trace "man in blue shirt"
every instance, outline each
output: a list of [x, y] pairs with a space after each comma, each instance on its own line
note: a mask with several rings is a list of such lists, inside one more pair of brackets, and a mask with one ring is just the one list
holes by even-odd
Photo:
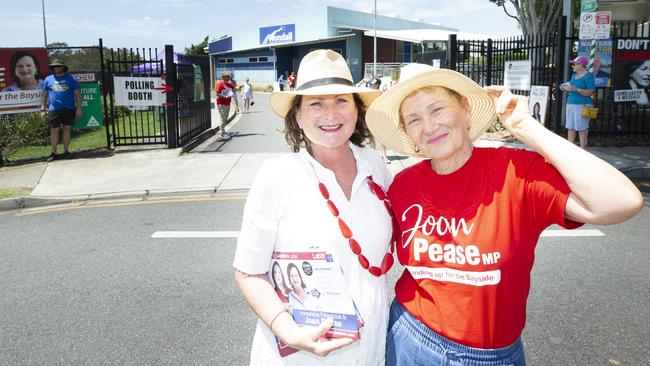
[[64, 64], [54, 60], [49, 66], [53, 73], [47, 77], [43, 83], [43, 88], [41, 100], [41, 116], [48, 115], [48, 123], [50, 128], [51, 146], [52, 151], [47, 161], [55, 160], [59, 136], [59, 130], [63, 125], [63, 130], [64, 158], [70, 158], [69, 145], [71, 137], [71, 129], [75, 119], [80, 117], [82, 113], [81, 108], [80, 86], [77, 82], [71, 75], [67, 74], [69, 68]]

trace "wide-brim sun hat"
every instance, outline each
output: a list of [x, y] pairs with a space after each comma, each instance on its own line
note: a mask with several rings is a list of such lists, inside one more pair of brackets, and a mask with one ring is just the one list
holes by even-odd
[[336, 95], [357, 93], [366, 107], [382, 93], [378, 90], [356, 87], [353, 82], [352, 75], [344, 58], [338, 53], [331, 50], [322, 49], [313, 51], [304, 56], [300, 63], [297, 74], [297, 81], [295, 89], [290, 91], [273, 92], [270, 96], [270, 104], [273, 111], [283, 119], [290, 108], [293, 98], [298, 95]]
[[387, 148], [399, 154], [414, 157], [427, 157], [419, 152], [414, 143], [400, 126], [400, 108], [403, 101], [409, 94], [421, 88], [438, 86], [450, 89], [467, 98], [470, 108], [468, 127], [469, 138], [473, 142], [489, 128], [496, 119], [495, 107], [492, 99], [485, 90], [472, 80], [460, 73], [446, 69], [437, 69], [429, 65], [414, 63], [403, 67], [400, 71], [400, 78], [398, 83], [375, 100], [366, 113], [366, 122], [373, 136]]
[[66, 72], [69, 70], [68, 66], [58, 60], [54, 60], [47, 66], [51, 69], [52, 69], [59, 66], [63, 67], [65, 73]]

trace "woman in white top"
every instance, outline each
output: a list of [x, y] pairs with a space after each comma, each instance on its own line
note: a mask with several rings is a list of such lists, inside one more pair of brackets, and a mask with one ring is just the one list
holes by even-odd
[[253, 99], [252, 87], [249, 82], [248, 78], [247, 77], [242, 87], [242, 97], [244, 101], [244, 113], [248, 113], [250, 109], [251, 103]]
[[[272, 110], [285, 119], [285, 138], [295, 153], [267, 161], [260, 170], [250, 190], [245, 208], [234, 263], [236, 280], [244, 296], [259, 319], [251, 350], [250, 365], [384, 365], [388, 304], [386, 273], [392, 264], [392, 254], [387, 252], [392, 238], [392, 222], [384, 192], [392, 178], [377, 151], [362, 146], [363, 141], [371, 137], [365, 123], [365, 108], [379, 95], [378, 91], [354, 86], [349, 68], [340, 54], [330, 50], [317, 50], [306, 55], [301, 62], [295, 91], [273, 92], [270, 98]], [[314, 251], [314, 247], [332, 254], [343, 272], [343, 286], [348, 290], [365, 325], [360, 329], [360, 340], [344, 338], [327, 339], [323, 336], [333, 324], [332, 318], [315, 327], [298, 327], [266, 277], [271, 267], [273, 252], [299, 252]], [[287, 345], [302, 350], [282, 358], [277, 349], [275, 335]]]

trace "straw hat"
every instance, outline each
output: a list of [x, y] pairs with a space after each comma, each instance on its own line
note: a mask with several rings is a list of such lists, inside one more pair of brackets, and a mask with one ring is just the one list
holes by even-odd
[[472, 142], [486, 131], [496, 118], [495, 108], [492, 100], [486, 91], [473, 81], [460, 73], [446, 69], [438, 69], [422, 64], [413, 63], [401, 68], [399, 82], [393, 87], [378, 98], [367, 111], [366, 122], [373, 136], [388, 148], [400, 154], [415, 157], [426, 157], [417, 151], [413, 142], [399, 126], [400, 108], [402, 102], [409, 94], [418, 89], [430, 86], [441, 86], [455, 91], [468, 99], [471, 110], [469, 121], [469, 137]]
[[297, 81], [295, 90], [291, 91], [273, 92], [270, 96], [270, 105], [274, 112], [283, 119], [290, 108], [292, 100], [296, 95], [333, 95], [353, 93], [357, 93], [360, 97], [366, 107], [370, 105], [374, 99], [378, 97], [382, 92], [367, 88], [360, 88], [355, 86], [348, 65], [342, 56], [338, 53], [331, 50], [316, 50], [305, 55], [300, 64], [297, 75]]

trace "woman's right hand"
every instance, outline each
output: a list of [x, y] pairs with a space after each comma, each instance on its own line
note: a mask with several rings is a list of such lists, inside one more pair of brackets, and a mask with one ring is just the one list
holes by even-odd
[[355, 340], [348, 338], [326, 338], [325, 335], [333, 324], [333, 318], [328, 318], [317, 327], [310, 327], [306, 326], [302, 327], [294, 324], [290, 329], [281, 330], [274, 326], [278, 336], [287, 344], [292, 347], [309, 352], [322, 357], [326, 356], [331, 352], [335, 350], [352, 344]]

